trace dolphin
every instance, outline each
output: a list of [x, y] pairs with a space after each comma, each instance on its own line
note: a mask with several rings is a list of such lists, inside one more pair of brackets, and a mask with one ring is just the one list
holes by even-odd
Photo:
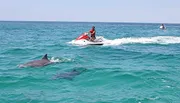
[[45, 54], [41, 60], [36, 60], [28, 62], [24, 64], [21, 64], [20, 63], [19, 68], [28, 67], [40, 67], [48, 65], [52, 63], [49, 59], [48, 61], [47, 54]]
[[52, 79], [55, 79], [53, 80], [58, 79], [64, 79], [73, 80], [74, 77], [80, 74], [86, 70], [87, 69], [81, 70], [83, 71], [78, 71], [75, 69], [73, 69], [73, 70], [69, 72], [56, 74], [55, 77], [54, 75]]

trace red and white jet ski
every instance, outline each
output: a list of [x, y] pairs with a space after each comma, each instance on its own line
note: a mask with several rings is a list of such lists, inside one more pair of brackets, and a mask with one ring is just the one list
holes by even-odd
[[82, 34], [77, 38], [75, 39], [78, 40], [90, 40], [90, 36], [89, 38], [88, 33], [84, 33]]
[[84, 33], [82, 34], [77, 38], [75, 39], [78, 40], [84, 40], [82, 41], [87, 42], [87, 45], [103, 45], [102, 39], [100, 38], [96, 39], [93, 41], [91, 41], [89, 35], [88, 37], [88, 33]]

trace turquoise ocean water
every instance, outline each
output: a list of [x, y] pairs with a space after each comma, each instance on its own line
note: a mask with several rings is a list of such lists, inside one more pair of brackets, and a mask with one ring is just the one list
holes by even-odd
[[[69, 22], [2, 22], [0, 24], [0, 103], [179, 103], [180, 101], [180, 24], [166, 24], [167, 30], [160, 30], [159, 28], [160, 24], [132, 23], [113, 23]], [[93, 25], [96, 27], [97, 37], [103, 39], [104, 45], [100, 46], [87, 45], [82, 42], [75, 42], [74, 39], [84, 32], [88, 31]], [[44, 54], [48, 53], [48, 58], [55, 63], [44, 67], [34, 68], [29, 67], [25, 68], [18, 68], [18, 65], [34, 60], [41, 59]], [[59, 73], [64, 73], [72, 71], [74, 69], [79, 70], [83, 68], [88, 70], [79, 75], [75, 76], [72, 80], [64, 79], [52, 79], [53, 76]]]

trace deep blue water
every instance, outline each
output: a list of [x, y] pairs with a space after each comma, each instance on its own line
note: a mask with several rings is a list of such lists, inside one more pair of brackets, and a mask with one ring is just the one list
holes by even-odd
[[[159, 28], [160, 24], [148, 23], [102, 23], [80, 22], [5, 22], [1, 21], [0, 24], [0, 103], [179, 103], [180, 99], [180, 37], [180, 24], [164, 24], [168, 28], [165, 30], [160, 30]], [[81, 33], [89, 31], [93, 25], [96, 27], [96, 35], [103, 39], [104, 46], [87, 45], [82, 42], [78, 42], [74, 41]], [[57, 63], [47, 66], [35, 68], [30, 67], [24, 68], [18, 68], [18, 65], [34, 60], [41, 59], [47, 52], [49, 60]], [[74, 69], [80, 70], [83, 69], [88, 69], [79, 75], [74, 76], [72, 80], [64, 79], [53, 79], [51, 78], [59, 73], [71, 72]]]

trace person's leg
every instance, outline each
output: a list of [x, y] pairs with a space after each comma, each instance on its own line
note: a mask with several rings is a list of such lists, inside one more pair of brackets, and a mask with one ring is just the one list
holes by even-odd
[[91, 37], [91, 41], [94, 41], [95, 39], [95, 37]]

